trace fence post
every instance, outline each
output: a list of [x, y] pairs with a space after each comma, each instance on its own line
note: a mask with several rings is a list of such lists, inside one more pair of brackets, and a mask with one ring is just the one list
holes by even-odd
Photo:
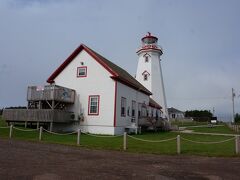
[[177, 154], [180, 154], [181, 152], [181, 145], [180, 142], [181, 144], [180, 139], [180, 135], [177, 135]]
[[127, 148], [127, 132], [124, 132], [123, 141], [123, 150], [125, 151]]
[[10, 125], [9, 138], [12, 138], [13, 125], [12, 124]]
[[39, 141], [43, 140], [42, 139], [42, 131], [43, 129], [41, 125], [39, 132]]
[[81, 133], [81, 129], [78, 129], [77, 140], [77, 145], [80, 145], [80, 139]]
[[238, 154], [239, 154], [239, 136], [237, 134], [235, 137], [235, 153]]

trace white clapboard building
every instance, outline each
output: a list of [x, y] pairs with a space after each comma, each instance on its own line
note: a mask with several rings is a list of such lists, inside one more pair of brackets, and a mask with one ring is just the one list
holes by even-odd
[[97, 134], [106, 134], [113, 135], [122, 134], [125, 130], [136, 131], [141, 127], [156, 126], [157, 122], [161, 122], [166, 113], [161, 111], [162, 107], [158, 103], [162, 101], [165, 108], [165, 99], [160, 101], [161, 98], [165, 98], [161, 73], [160, 68], [160, 59], [159, 58], [162, 53], [161, 49], [157, 45], [157, 38], [149, 34], [142, 39], [142, 44], [141, 49], [137, 52], [139, 56], [139, 64], [137, 72], [137, 80], [126, 71], [90, 48], [83, 44], [76, 48], [70, 55], [52, 74], [47, 80], [48, 85], [40, 88], [37, 86], [29, 86], [27, 95], [28, 105], [28, 109], [18, 110], [5, 110], [3, 114], [7, 122], [25, 122], [26, 127], [30, 123], [37, 123], [37, 126], [43, 126], [49, 128], [50, 131], [74, 131], [80, 128], [85, 132]]

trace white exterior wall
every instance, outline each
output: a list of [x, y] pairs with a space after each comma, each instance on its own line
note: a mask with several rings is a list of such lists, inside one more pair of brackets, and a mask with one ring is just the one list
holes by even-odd
[[[160, 60], [160, 53], [156, 51], [152, 50], [145, 50], [138, 53], [139, 57], [137, 70], [136, 79], [142, 84], [149, 90], [151, 91], [153, 95], [151, 96], [158, 104], [162, 106], [162, 110], [165, 116], [168, 117], [167, 106], [164, 86], [162, 72]], [[148, 80], [144, 80], [142, 73], [145, 71], [147, 71], [150, 75], [148, 76]], [[150, 55], [148, 59], [149, 59], [148, 62], [145, 62], [145, 58], [144, 56], [146, 53]]]
[[[112, 75], [101, 65], [94, 59], [84, 50], [79, 53], [71, 63], [55, 78], [55, 84], [58, 85], [74, 89], [76, 92], [75, 102], [69, 110], [74, 112], [77, 121], [78, 116], [82, 113], [84, 117], [84, 121], [80, 121], [80, 125], [83, 130], [91, 133], [102, 134], [114, 134], [114, 111], [115, 89], [115, 81], [109, 77]], [[99, 110], [99, 115], [88, 115], [88, 105], [89, 95], [100, 95]], [[83, 66], [87, 66], [87, 77], [77, 77], [77, 67], [81, 67]], [[71, 128], [75, 129], [79, 128], [79, 125], [76, 125]], [[82, 61], [84, 65], [81, 65]]]
[[[145, 103], [147, 106], [149, 103], [149, 96], [141, 92], [127, 86], [119, 82], [117, 82], [117, 95], [116, 114], [116, 120], [117, 118], [116, 125], [116, 134], [120, 134], [123, 133], [124, 129], [126, 126], [130, 126], [132, 125], [131, 120], [132, 105], [132, 101], [135, 101], [136, 103], [136, 108], [135, 115], [136, 119], [135, 120], [137, 126], [138, 118], [138, 103]], [[126, 98], [126, 115], [125, 117], [121, 116], [121, 99], [122, 97]], [[127, 113], [128, 108], [129, 108], [130, 114]]]

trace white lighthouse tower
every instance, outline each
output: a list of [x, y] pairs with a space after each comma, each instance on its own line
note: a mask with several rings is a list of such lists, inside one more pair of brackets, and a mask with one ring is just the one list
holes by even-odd
[[139, 57], [137, 70], [136, 79], [142, 84], [149, 90], [152, 92], [152, 99], [162, 106], [162, 109], [164, 117], [168, 119], [168, 115], [166, 99], [164, 86], [162, 72], [161, 65], [160, 61], [161, 61], [160, 57], [163, 53], [161, 48], [158, 46], [157, 41], [158, 43], [158, 38], [149, 33], [144, 37], [141, 39], [142, 43], [141, 48], [135, 53], [137, 53]]

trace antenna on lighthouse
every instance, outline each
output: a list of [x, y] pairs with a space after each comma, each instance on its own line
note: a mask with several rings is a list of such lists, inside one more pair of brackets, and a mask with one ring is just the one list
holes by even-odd
[[233, 88], [232, 89], [232, 123], [236, 122], [235, 121], [235, 108], [234, 99], [236, 95]]

